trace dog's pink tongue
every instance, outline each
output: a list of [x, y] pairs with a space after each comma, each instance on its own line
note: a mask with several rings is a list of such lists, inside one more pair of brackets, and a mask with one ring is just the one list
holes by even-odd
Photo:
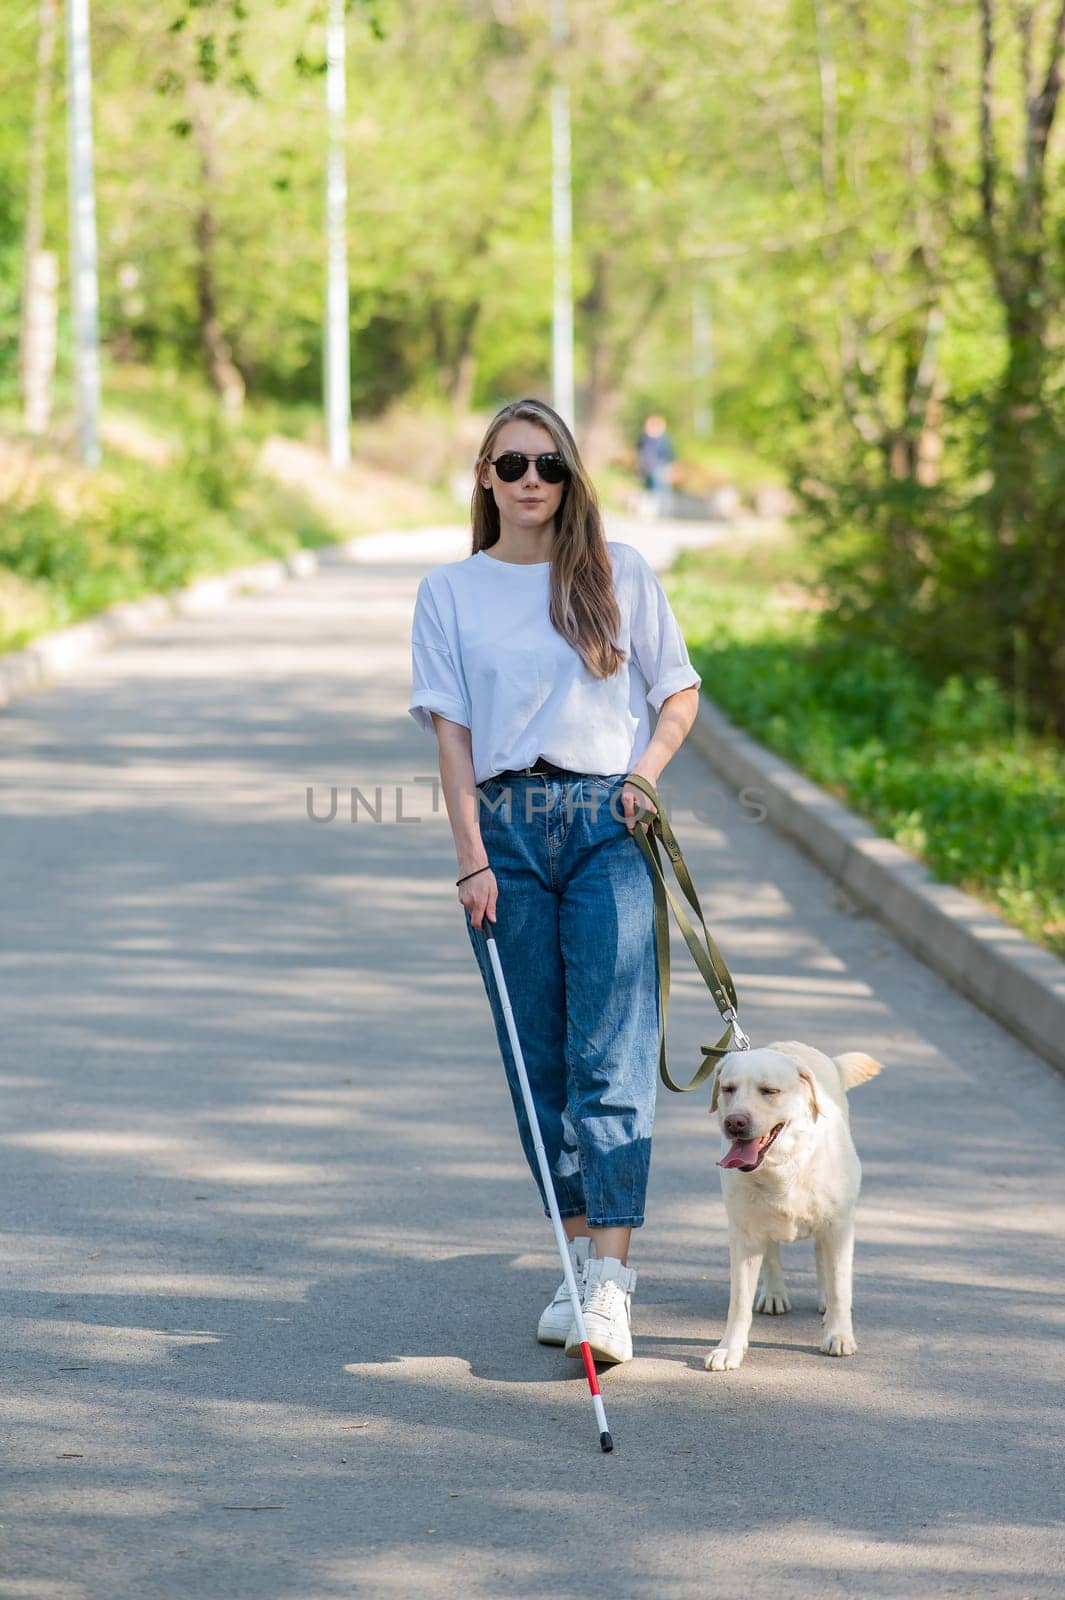
[[737, 1168], [743, 1170], [753, 1170], [757, 1164], [761, 1141], [756, 1139], [746, 1141], [736, 1140], [725, 1157], [716, 1164], [723, 1168]]

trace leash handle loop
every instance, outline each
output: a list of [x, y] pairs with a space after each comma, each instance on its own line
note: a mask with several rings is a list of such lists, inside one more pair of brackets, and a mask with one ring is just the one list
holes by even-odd
[[[720, 1058], [733, 1049], [749, 1049], [749, 1040], [739, 1025], [737, 993], [727, 964], [707, 928], [696, 890], [678, 842], [654, 786], [640, 774], [627, 774], [625, 782], [643, 792], [656, 805], [657, 815], [640, 806], [633, 836], [652, 869], [655, 907], [655, 926], [661, 1002], [660, 1075], [666, 1087], [675, 1092], [688, 1092], [700, 1086], [715, 1069]], [[715, 1045], [700, 1045], [704, 1058], [687, 1085], [675, 1082], [668, 1069], [666, 1041], [671, 965], [669, 938], [669, 905], [674, 912], [689, 949], [727, 1027]], [[685, 911], [668, 885], [659, 855], [660, 842], [667, 853], [683, 895], [698, 918], [704, 940], [702, 944]]]

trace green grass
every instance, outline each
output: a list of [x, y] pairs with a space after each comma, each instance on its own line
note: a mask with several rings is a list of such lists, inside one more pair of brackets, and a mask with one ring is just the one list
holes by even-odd
[[813, 577], [809, 557], [791, 539], [731, 553], [684, 552], [665, 583], [707, 695], [732, 719], [869, 820], [881, 832], [926, 862], [936, 879], [962, 887], [1052, 952], [1065, 957], [1065, 751], [1054, 741], [1035, 738], [1015, 722], [1010, 700], [990, 678], [929, 681], [895, 648], [836, 641], [819, 620], [819, 605], [803, 599], [803, 581]]
[[184, 585], [195, 578], [335, 539], [336, 534], [296, 496], [263, 480], [228, 452], [222, 455], [192, 450], [178, 457], [169, 469], [108, 454], [99, 481], [56, 498], [49, 487], [5, 504], [0, 525], [0, 567], [13, 598], [0, 607], [0, 651], [20, 648], [39, 633], [85, 618], [118, 601]]
[[36, 636], [90, 616], [116, 602], [184, 586], [195, 579], [373, 531], [448, 520], [456, 515], [452, 500], [438, 489], [412, 486], [381, 473], [360, 477], [357, 464], [334, 502], [317, 501], [313, 483], [304, 494], [265, 475], [255, 465], [260, 444], [271, 433], [285, 433], [314, 445], [321, 425], [309, 409], [286, 410], [276, 405], [249, 406], [238, 423], [225, 421], [203, 385], [190, 377], [119, 366], [106, 374], [105, 439], [104, 459], [98, 472], [83, 471], [69, 457], [19, 438], [15, 413], [0, 416], [0, 653], [22, 648]]

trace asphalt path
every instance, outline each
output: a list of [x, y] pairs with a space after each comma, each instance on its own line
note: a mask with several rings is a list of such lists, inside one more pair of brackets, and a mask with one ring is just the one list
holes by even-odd
[[[671, 762], [662, 788], [756, 1043], [796, 1036], [829, 1051], [869, 1050], [886, 1071], [852, 1093], [852, 1121], [864, 1169], [856, 1262], [856, 1357], [821, 1357], [811, 1247], [783, 1252], [795, 1310], [756, 1322], [747, 1363], [735, 1374], [703, 1371], [728, 1305], [727, 1246], [706, 1097], [660, 1094], [647, 1225], [636, 1238], [635, 1360], [604, 1378], [615, 1454], [601, 1456], [580, 1365], [534, 1342], [536, 1317], [559, 1278], [553, 1243], [519, 1152], [484, 992], [454, 891], [454, 853], [443, 807], [433, 810], [434, 745], [407, 715], [410, 619], [417, 579], [433, 559], [400, 560], [389, 544], [211, 616], [175, 620], [0, 714], [0, 1085], [0, 1335], [3, 1350], [0, 1593], [6, 1600], [344, 1600], [348, 1597], [630, 1597], [985, 1596], [1037, 1600], [1061, 1594], [1065, 1080], [919, 964], [790, 845], [756, 822], [688, 749]], [[708, 996], [677, 935], [669, 1052], [679, 1074], [717, 1032]], [[352, 787], [381, 810], [350, 820]]]

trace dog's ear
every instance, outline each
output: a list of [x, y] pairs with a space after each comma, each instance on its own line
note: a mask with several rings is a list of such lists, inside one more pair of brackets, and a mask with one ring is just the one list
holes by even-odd
[[720, 1065], [713, 1075], [711, 1087], [711, 1094], [709, 1106], [709, 1111], [712, 1115], [717, 1109], [718, 1103], [720, 1072]]
[[806, 1067], [801, 1066], [797, 1068], [799, 1079], [806, 1085], [810, 1098], [814, 1121], [822, 1114], [824, 1108], [819, 1095], [819, 1087], [813, 1073]]

